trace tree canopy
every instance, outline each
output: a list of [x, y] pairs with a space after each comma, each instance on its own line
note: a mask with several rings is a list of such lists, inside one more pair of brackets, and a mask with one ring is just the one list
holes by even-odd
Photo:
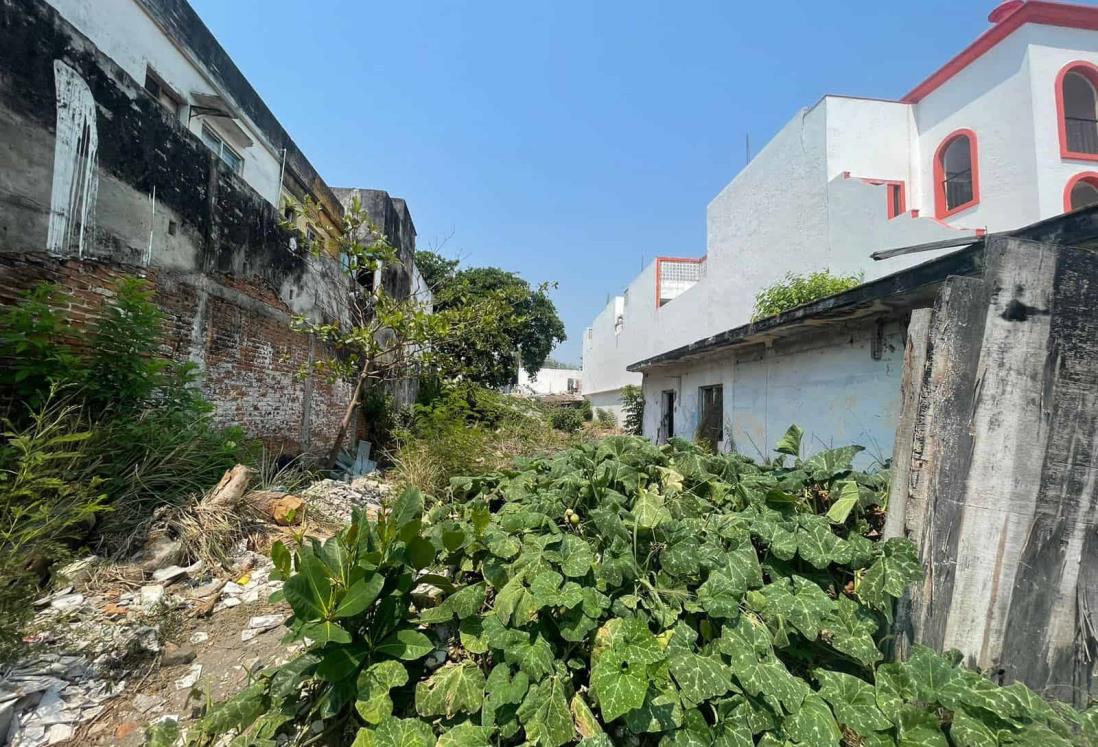
[[462, 338], [446, 342], [452, 348], [447, 351], [449, 357], [461, 361], [462, 376], [487, 386], [497, 387], [515, 383], [519, 365], [532, 376], [540, 370], [554, 347], [566, 339], [565, 328], [548, 293], [550, 285], [544, 284], [534, 287], [516, 274], [494, 267], [479, 267], [458, 269], [458, 262], [428, 251], [419, 251], [416, 255], [417, 266], [432, 291], [436, 312], [466, 307], [485, 297], [497, 297], [512, 311], [500, 324], [473, 326]]

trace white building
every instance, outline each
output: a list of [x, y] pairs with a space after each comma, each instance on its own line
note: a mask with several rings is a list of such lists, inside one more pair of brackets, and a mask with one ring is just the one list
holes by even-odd
[[[796, 115], [710, 203], [707, 210], [707, 252], [702, 258], [657, 258], [597, 315], [582, 339], [585, 394], [596, 407], [617, 407], [623, 385], [642, 383], [641, 374], [627, 371], [626, 366], [749, 322], [755, 294], [790, 271], [804, 273], [826, 268], [839, 274], [862, 272], [867, 282], [943, 254], [947, 249], [875, 262], [868, 255], [877, 250], [966, 237], [1022, 226], [1098, 200], [1098, 8], [1049, 2], [1013, 0], [996, 7], [989, 17], [991, 28], [897, 102], [829, 95]], [[686, 417], [677, 431], [693, 426]]]
[[514, 391], [518, 393], [537, 396], [550, 395], [578, 395], [582, 390], [582, 375], [580, 370], [561, 368], [541, 368], [533, 378], [521, 366], [518, 373], [518, 381]]
[[299, 227], [307, 237], [333, 235], [338, 213], [337, 200], [221, 46], [208, 43], [212, 36], [188, 3], [171, 0], [48, 0], [49, 4], [133, 79], [140, 82], [184, 128], [200, 138], [221, 160], [270, 203], [281, 209], [288, 198], [302, 202], [307, 196], [318, 203], [318, 215], [299, 219]]

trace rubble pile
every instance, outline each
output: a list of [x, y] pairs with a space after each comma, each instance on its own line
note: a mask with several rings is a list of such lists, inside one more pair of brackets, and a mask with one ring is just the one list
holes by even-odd
[[357, 508], [366, 511], [368, 515], [375, 516], [392, 490], [391, 486], [372, 476], [368, 476], [355, 479], [349, 483], [326, 478], [314, 483], [302, 492], [301, 496], [306, 499], [310, 516], [315, 519], [321, 518], [327, 522], [336, 525], [342, 525], [350, 522], [353, 508]]

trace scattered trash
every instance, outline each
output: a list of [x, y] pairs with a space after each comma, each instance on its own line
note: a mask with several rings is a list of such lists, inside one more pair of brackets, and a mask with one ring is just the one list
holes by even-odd
[[202, 631], [195, 631], [190, 635], [189, 642], [193, 645], [197, 645], [206, 642], [209, 638], [209, 633]]
[[148, 610], [154, 607], [164, 599], [165, 588], [161, 585], [144, 586], [140, 590], [140, 605], [143, 609]]
[[187, 674], [181, 677], [175, 681], [175, 686], [177, 690], [186, 690], [195, 686], [201, 677], [202, 671], [202, 664], [192, 664]]
[[83, 605], [85, 598], [83, 594], [78, 593], [74, 593], [54, 598], [49, 603], [52, 608], [64, 612], [71, 611]]

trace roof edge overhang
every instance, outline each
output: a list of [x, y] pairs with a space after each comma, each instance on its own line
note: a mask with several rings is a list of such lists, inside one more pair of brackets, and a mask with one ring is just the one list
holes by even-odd
[[1029, 0], [998, 17], [994, 25], [983, 33], [968, 46], [914, 88], [900, 100], [904, 103], [917, 103], [955, 76], [1024, 24], [1029, 23], [1092, 30], [1098, 30], [1098, 7], [1036, 0]]

